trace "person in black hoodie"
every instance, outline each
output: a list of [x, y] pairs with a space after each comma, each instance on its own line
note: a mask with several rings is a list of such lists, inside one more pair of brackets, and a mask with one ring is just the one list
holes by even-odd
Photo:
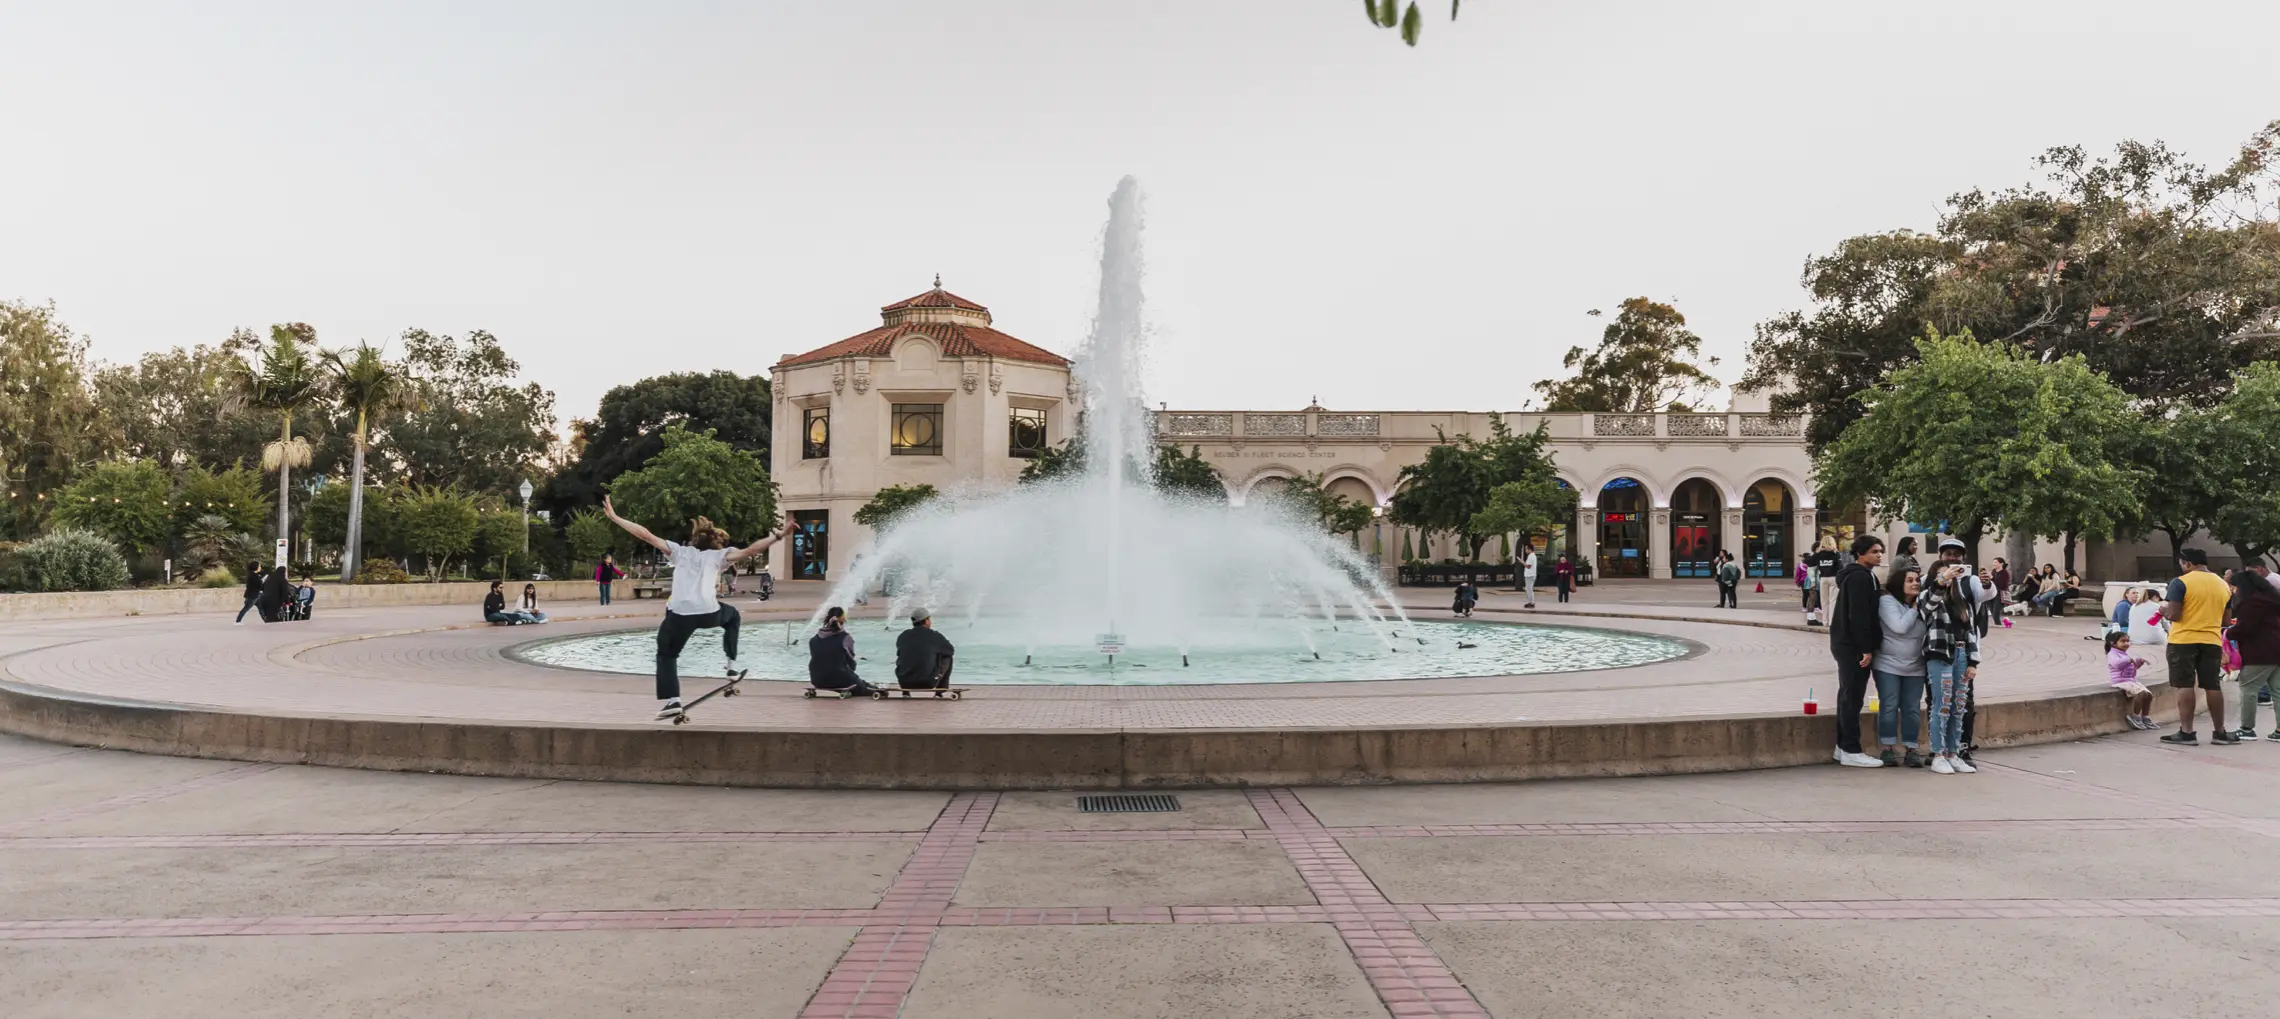
[[264, 573], [258, 561], [252, 561], [247, 564], [244, 580], [243, 594], [244, 602], [234, 621], [236, 625], [243, 625], [243, 618], [246, 613], [256, 607], [263, 588]]
[[1861, 719], [1873, 656], [1882, 643], [1883, 633], [1877, 605], [1880, 592], [1874, 569], [1881, 564], [1885, 550], [1881, 539], [1864, 534], [1853, 541], [1850, 550], [1854, 561], [1841, 568], [1836, 577], [1833, 612], [1826, 609], [1831, 649], [1838, 670], [1837, 733], [1835, 760], [1844, 766], [1882, 768], [1883, 762], [1862, 752]]

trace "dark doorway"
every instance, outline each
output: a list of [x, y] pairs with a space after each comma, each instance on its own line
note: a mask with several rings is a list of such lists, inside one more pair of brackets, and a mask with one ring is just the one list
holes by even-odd
[[1723, 501], [1717, 488], [1705, 479], [1695, 478], [1681, 484], [1672, 501], [1672, 576], [1682, 578], [1707, 578], [1713, 576], [1720, 537], [1720, 517]]
[[828, 510], [802, 510], [793, 512], [792, 559], [792, 577], [796, 579], [824, 580], [828, 572]]
[[1600, 522], [1598, 575], [1604, 577], [1648, 577], [1647, 490], [1635, 479], [1619, 478], [1605, 486], [1599, 497]]
[[1764, 479], [1752, 486], [1744, 496], [1742, 555], [1746, 574], [1751, 577], [1788, 577], [1791, 569], [1792, 496], [1787, 486], [1778, 480]]

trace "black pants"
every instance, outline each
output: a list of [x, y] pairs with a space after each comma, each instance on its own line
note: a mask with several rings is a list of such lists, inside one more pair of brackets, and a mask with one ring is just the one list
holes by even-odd
[[245, 614], [256, 607], [258, 600], [258, 596], [246, 598], [237, 616], [235, 621], [241, 622]]
[[685, 615], [667, 611], [657, 636], [656, 687], [658, 700], [676, 698], [681, 694], [677, 665], [679, 656], [692, 633], [698, 629], [721, 628], [724, 655], [732, 661], [737, 657], [741, 615], [733, 606], [722, 605], [712, 614]]
[[1732, 584], [1722, 582], [1718, 583], [1720, 600], [1718, 607], [1738, 607], [1738, 582]]
[[1570, 601], [1571, 586], [1566, 583], [1561, 583], [1557, 585], [1557, 601], [1561, 603], [1566, 603]]
[[1862, 752], [1861, 733], [1861, 716], [1865, 703], [1865, 693], [1872, 676], [1870, 668], [1860, 665], [1858, 654], [1848, 654], [1840, 652], [1837, 660], [1838, 670], [1838, 698], [1836, 706], [1837, 748], [1845, 752], [1857, 754]]

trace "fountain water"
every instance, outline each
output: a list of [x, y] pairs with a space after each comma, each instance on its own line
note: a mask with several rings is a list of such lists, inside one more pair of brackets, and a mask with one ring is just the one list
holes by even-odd
[[1149, 484], [1155, 446], [1140, 387], [1144, 335], [1141, 190], [1128, 176], [1110, 197], [1096, 316], [1076, 364], [1086, 392], [1083, 420], [1085, 471], [1076, 478], [1023, 486], [1011, 492], [946, 498], [903, 517], [835, 588], [826, 604], [845, 604], [892, 572], [891, 628], [916, 604], [969, 626], [984, 625], [1024, 647], [1024, 658], [1081, 649], [1102, 655], [1147, 649], [1187, 656], [1217, 649], [1253, 653], [1281, 646], [1297, 657], [1321, 657], [1321, 638], [1347, 619], [1345, 643], [1364, 635], [1377, 655], [1399, 651], [1395, 636], [1407, 623], [1394, 602], [1371, 566], [1341, 541], [1277, 512], [1169, 496]]

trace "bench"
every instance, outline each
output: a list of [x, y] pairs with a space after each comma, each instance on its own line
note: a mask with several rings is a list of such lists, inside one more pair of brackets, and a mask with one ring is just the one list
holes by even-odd
[[671, 586], [667, 583], [652, 581], [636, 582], [632, 587], [633, 594], [636, 599], [651, 597], [666, 597], [669, 593]]

